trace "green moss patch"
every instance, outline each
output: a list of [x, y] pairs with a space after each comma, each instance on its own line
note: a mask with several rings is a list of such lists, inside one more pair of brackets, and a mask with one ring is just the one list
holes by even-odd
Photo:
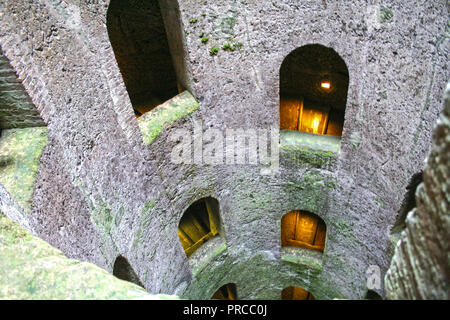
[[154, 206], [155, 206], [156, 202], [157, 201], [153, 200], [152, 201], [145, 203], [145, 204], [139, 219], [139, 226], [133, 243], [132, 248], [134, 249], [138, 246], [139, 242], [143, 240], [142, 237], [144, 231], [148, 229], [151, 222], [149, 215], [149, 214]]
[[313, 169], [304, 173], [300, 182], [300, 183], [287, 182], [288, 184], [297, 188], [303, 191], [307, 191], [316, 190], [322, 192], [324, 188], [331, 189], [337, 189], [337, 184], [335, 179], [331, 177], [327, 177], [322, 174], [315, 169]]
[[46, 127], [36, 127], [32, 128], [15, 129], [3, 130], [0, 139], [0, 181], [12, 197], [28, 212], [31, 210], [31, 203], [33, 192], [33, 186], [36, 179], [40, 162], [40, 157], [44, 148], [48, 143], [48, 131]]
[[18, 226], [18, 224], [14, 222], [5, 216], [0, 212], [0, 245], [13, 245], [20, 241], [27, 240], [31, 239], [31, 235], [24, 229]]
[[212, 47], [214, 48], [211, 48], [209, 52], [210, 56], [212, 56], [217, 55], [217, 54], [219, 51], [220, 50], [216, 47]]
[[225, 240], [219, 236], [212, 239], [207, 242], [189, 257], [189, 263], [192, 269], [193, 276], [196, 276], [200, 274], [202, 270], [206, 268], [214, 260], [218, 257], [223, 253], [227, 251], [227, 245]]
[[389, 8], [383, 7], [379, 9], [378, 18], [381, 23], [385, 23], [388, 22], [393, 18], [394, 14], [392, 10]]
[[5, 299], [31, 300], [36, 299], [43, 300], [60, 299], [76, 300], [83, 299], [178, 299], [174, 296], [158, 295], [150, 295], [144, 290], [133, 283], [120, 280], [102, 269], [92, 264], [67, 258], [62, 253], [45, 242], [31, 235], [17, 224], [0, 213], [0, 300]]
[[314, 167], [322, 167], [332, 162], [337, 158], [339, 153], [341, 140], [339, 137], [322, 135], [311, 134], [297, 131], [285, 130], [280, 130], [280, 147], [282, 151], [298, 165], [307, 164]]
[[151, 202], [147, 202], [144, 207], [143, 214], [145, 214], [149, 213], [152, 208], [154, 207], [155, 203], [155, 202], [153, 199]]
[[107, 206], [106, 204], [102, 204], [92, 209], [91, 215], [92, 213], [92, 218], [95, 224], [107, 235], [111, 234], [111, 230], [116, 221], [115, 222], [115, 217], [113, 216], [111, 211]]
[[193, 96], [187, 91], [184, 92], [167, 101], [141, 116], [138, 120], [140, 130], [143, 136], [144, 143], [147, 145], [151, 144], [159, 135], [164, 129], [170, 126], [178, 120], [191, 114], [199, 108], [199, 104]]
[[281, 261], [302, 265], [306, 266], [311, 269], [315, 270], [322, 271], [322, 253], [318, 251], [310, 250], [302, 248], [298, 248], [284, 247], [281, 251]]

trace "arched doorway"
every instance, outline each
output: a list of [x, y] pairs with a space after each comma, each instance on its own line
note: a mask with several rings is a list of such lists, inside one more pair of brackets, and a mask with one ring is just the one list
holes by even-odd
[[280, 69], [280, 130], [292, 130], [324, 135], [341, 136], [343, 128], [349, 81], [349, 73], [345, 62], [333, 49], [317, 44], [309, 44], [296, 49], [285, 58]]
[[281, 222], [281, 243], [282, 247], [299, 247], [323, 252], [324, 250], [326, 238], [326, 224], [321, 218], [314, 214], [306, 211], [295, 210], [283, 215]]
[[202, 244], [219, 234], [220, 228], [219, 204], [217, 200], [208, 196], [207, 198], [203, 198], [193, 203], [185, 212], [180, 220], [178, 228], [178, 232], [181, 243], [188, 257], [194, 253]]

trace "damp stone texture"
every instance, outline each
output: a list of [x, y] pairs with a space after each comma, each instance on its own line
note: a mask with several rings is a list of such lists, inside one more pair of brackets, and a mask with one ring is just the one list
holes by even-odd
[[[142, 1], [129, 0], [129, 12], [108, 0], [85, 1], [71, 0], [44, 1], [4, 0], [0, 2], [0, 91], [4, 100], [4, 77], [15, 76], [14, 84], [22, 86], [45, 128], [45, 135], [30, 136], [27, 156], [11, 143], [14, 131], [3, 130], [0, 139], [0, 211], [72, 259], [92, 263], [111, 273], [117, 257], [124, 256], [148, 293], [176, 295], [188, 299], [209, 299], [224, 284], [235, 283], [238, 299], [280, 299], [283, 288], [298, 286], [310, 292], [317, 299], [364, 299], [369, 288], [385, 298], [384, 276], [390, 265], [395, 246], [390, 230], [397, 220], [408, 183], [422, 168], [431, 148], [433, 127], [442, 110], [444, 88], [449, 78], [448, 4], [439, 0], [371, 1], [313, 1], [161, 0], [145, 9], [159, 8], [161, 13], [146, 12], [159, 21], [149, 23], [150, 28], [159, 28], [157, 35], [166, 35], [178, 92], [170, 91], [152, 111], [137, 118], [133, 106], [149, 92], [134, 86], [133, 80], [164, 85], [164, 69], [147, 76], [154, 69], [128, 63], [140, 51], [150, 54], [168, 52], [153, 45], [154, 41], [140, 42], [141, 30], [131, 30], [143, 16], [132, 16]], [[339, 100], [345, 107], [342, 137], [317, 136], [280, 131], [280, 67], [291, 51], [309, 44], [318, 44], [336, 51], [348, 71], [348, 95]], [[236, 140], [245, 138], [250, 130], [279, 134], [279, 156], [271, 172], [264, 163], [204, 162], [212, 141], [211, 132], [221, 132], [225, 145], [230, 128], [235, 130]], [[218, 201], [221, 233], [187, 257], [180, 242], [178, 227], [181, 217], [193, 202], [210, 196]], [[327, 229], [324, 253], [300, 248], [293, 251], [281, 247], [281, 217], [294, 209], [314, 213], [324, 221]], [[193, 161], [173, 161], [173, 150], [190, 139]], [[134, 36], [130, 45], [119, 43], [123, 35], [110, 39], [121, 27]], [[112, 30], [107, 18], [111, 7], [116, 18], [126, 12], [126, 21], [115, 21]], [[29, 110], [29, 103], [9, 99], [17, 110]], [[1, 123], [19, 123], [28, 119], [24, 112], [19, 122], [8, 116]], [[246, 146], [236, 144], [235, 155], [245, 154]], [[134, 79], [122, 75], [121, 69], [133, 70]], [[8, 176], [19, 171], [16, 186]], [[22, 167], [15, 166], [20, 156], [25, 158]], [[22, 175], [23, 170], [32, 173], [32, 178]]]
[[119, 280], [104, 270], [90, 263], [78, 261], [66, 258], [63, 253], [41, 240], [33, 236], [19, 225], [0, 213], [0, 288], [0, 300], [97, 300], [101, 299], [124, 300], [169, 300], [178, 299], [174, 296], [162, 295], [151, 295], [141, 288], [128, 282]]
[[418, 186], [416, 193], [416, 208], [409, 212], [406, 218], [406, 226], [396, 247], [395, 253], [385, 279], [388, 299], [437, 299], [446, 300], [450, 299], [450, 250], [449, 246], [450, 232], [450, 201], [449, 197], [450, 183], [450, 98], [450, 83], [445, 93], [445, 106], [434, 130], [433, 141], [433, 146], [424, 171], [424, 182]]

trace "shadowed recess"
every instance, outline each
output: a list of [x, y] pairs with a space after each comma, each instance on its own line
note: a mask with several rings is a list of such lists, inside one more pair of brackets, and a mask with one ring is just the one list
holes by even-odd
[[181, 88], [178, 86], [176, 74], [170, 50], [165, 27], [158, 0], [112, 0], [108, 9], [107, 20], [108, 33], [115, 56], [136, 115], [139, 116], [181, 92]]
[[144, 286], [141, 282], [136, 274], [127, 260], [127, 259], [122, 256], [118, 256], [114, 264], [113, 271], [113, 275], [122, 280], [123, 280], [134, 283], [144, 288]]
[[219, 234], [220, 227], [219, 204], [216, 199], [208, 197], [199, 200], [193, 203], [185, 212], [180, 221], [178, 228], [178, 232], [181, 243], [188, 257], [200, 247], [204, 243], [215, 236]]
[[418, 173], [414, 174], [411, 178], [405, 191], [404, 198], [401, 205], [396, 221], [392, 229], [391, 228], [391, 233], [395, 233], [403, 230], [406, 226], [406, 218], [408, 213], [416, 207], [416, 196], [415, 196], [418, 185], [423, 182], [423, 171]]
[[236, 284], [232, 283], [229, 283], [224, 285], [215, 292], [211, 299], [216, 300], [237, 300], [237, 293]]
[[366, 299], [367, 300], [383, 300], [383, 299], [379, 294], [372, 290], [368, 290], [366, 294], [365, 300]]

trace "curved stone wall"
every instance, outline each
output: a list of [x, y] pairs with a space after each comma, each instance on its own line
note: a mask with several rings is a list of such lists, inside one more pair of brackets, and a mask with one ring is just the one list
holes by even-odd
[[[283, 288], [297, 285], [311, 292], [316, 299], [363, 298], [367, 291], [367, 269], [375, 265], [382, 279], [390, 261], [389, 236], [411, 175], [420, 172], [430, 147], [431, 129], [441, 109], [443, 87], [448, 78], [447, 7], [442, 1], [414, 1], [367, 6], [365, 1], [331, 3], [314, 1], [250, 1], [245, 4], [234, 0], [218, 1], [169, 0], [160, 0], [163, 17], [178, 19], [181, 32], [173, 35], [170, 46], [182, 60], [186, 86], [199, 103], [199, 109], [179, 119], [164, 130], [147, 146], [144, 142], [110, 44], [106, 24], [107, 0], [80, 4], [76, 0], [30, 2], [7, 0], [1, 2], [0, 44], [41, 115], [48, 124], [49, 136], [48, 152], [41, 158], [40, 175], [34, 190], [50, 190], [44, 178], [55, 166], [60, 174], [51, 177], [65, 186], [57, 192], [35, 192], [32, 217], [48, 224], [37, 233], [53, 228], [84, 228], [85, 232], [61, 232], [59, 237], [48, 237], [50, 243], [80, 259], [91, 261], [111, 271], [117, 255], [124, 256], [149, 292], [175, 294], [188, 298], [209, 299], [220, 286], [235, 282], [240, 299], [279, 299]], [[311, 141], [293, 141], [294, 147], [281, 146], [279, 171], [272, 175], [262, 175], [260, 165], [241, 165], [175, 164], [170, 157], [176, 142], [169, 138], [181, 129], [193, 134], [196, 123], [201, 123], [204, 129], [279, 129], [279, 69], [284, 58], [295, 48], [314, 43], [334, 49], [348, 66], [350, 80], [342, 139], [335, 142]], [[188, 260], [178, 239], [177, 227], [182, 214], [195, 200], [210, 196], [218, 199], [225, 241], [208, 245]], [[291, 258], [281, 254], [280, 223], [283, 215], [292, 210], [304, 210], [317, 214], [327, 224], [327, 237], [323, 258], [307, 253]], [[64, 219], [46, 218], [46, 203], [56, 203]], [[92, 255], [92, 247], [80, 245], [90, 241], [101, 244], [101, 249]], [[382, 283], [375, 291], [384, 296]]]

